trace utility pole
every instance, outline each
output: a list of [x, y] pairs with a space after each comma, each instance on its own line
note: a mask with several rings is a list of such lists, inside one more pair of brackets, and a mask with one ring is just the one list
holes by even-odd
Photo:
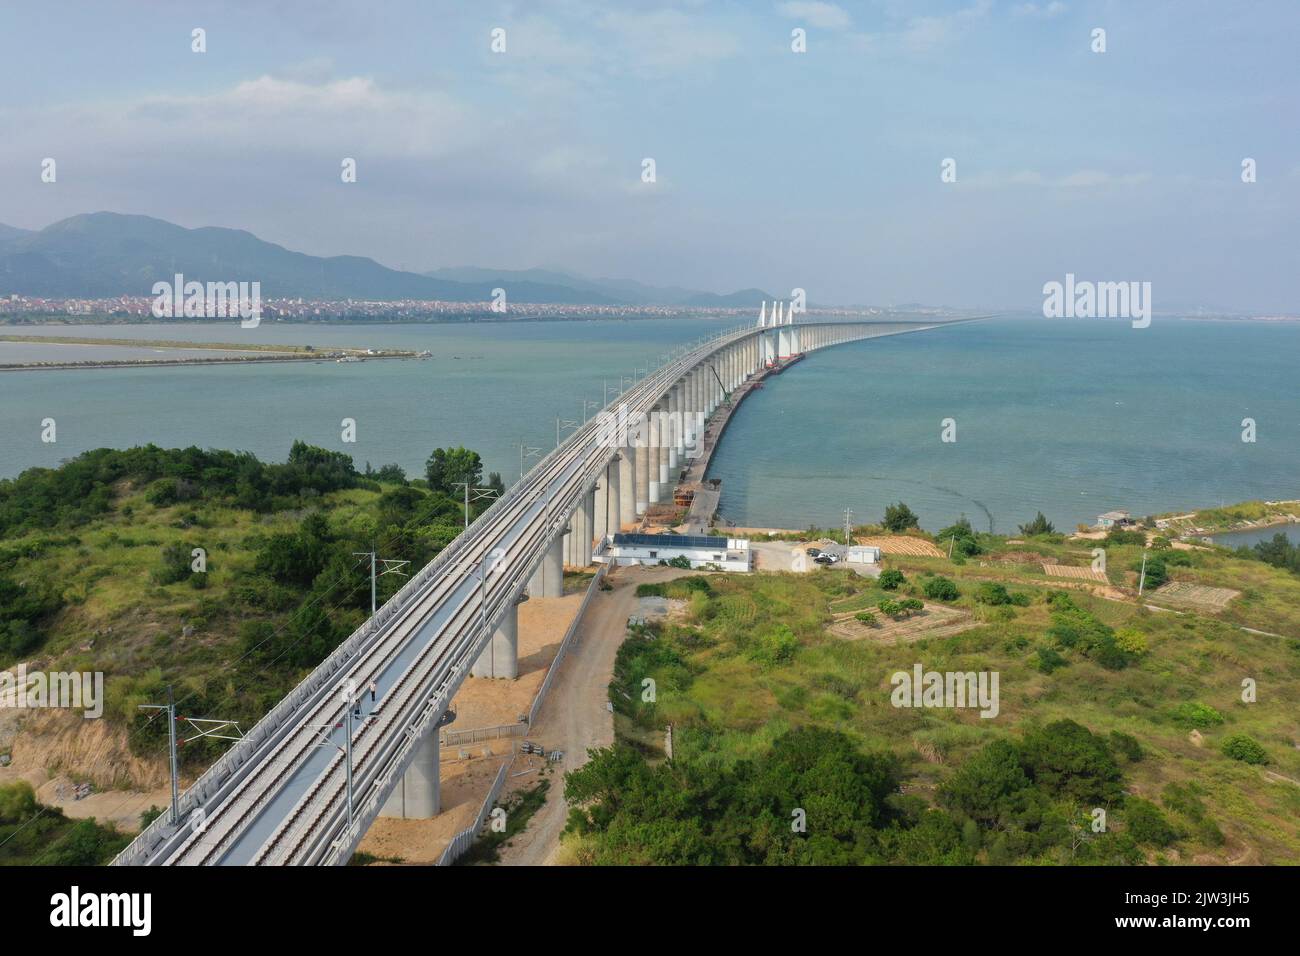
[[1139, 595], [1140, 597], [1143, 593], [1145, 578], [1145, 568], [1147, 561], [1147, 553], [1144, 548], [1140, 575], [1139, 590]]
[[497, 491], [493, 488], [476, 487], [467, 482], [451, 483], [464, 488], [464, 528], [468, 528], [470, 523], [469, 512], [471, 502], [476, 502], [496, 495]]
[[[372, 550], [368, 552], [354, 552], [353, 556], [364, 557], [369, 557], [370, 561], [371, 597], [371, 616], [373, 617], [377, 610], [377, 577], [392, 573], [400, 574], [405, 577], [405, 573], [399, 569], [410, 563], [409, 561], [390, 559], [378, 559], [372, 545]], [[376, 573], [376, 565], [377, 561], [383, 564], [385, 569], [381, 572]]]
[[520, 480], [522, 480], [525, 474], [525, 459], [530, 458], [539, 457], [542, 451], [542, 448], [528, 446], [521, 442], [519, 446], [520, 448]]
[[845, 545], [846, 549], [850, 546], [851, 542], [850, 538], [852, 509], [846, 508], [844, 511], [844, 527]]
[[[171, 818], [173, 825], [179, 825], [179, 789], [178, 748], [191, 741], [205, 737], [211, 737], [227, 740], [241, 740], [243, 735], [236, 721], [193, 718], [182, 718], [199, 733], [194, 736], [177, 741], [177, 723], [181, 718], [176, 717], [173, 687], [168, 685], [168, 704], [146, 704], [138, 705], [140, 709], [165, 710], [167, 714], [169, 729], [169, 756], [171, 784]], [[233, 729], [235, 736], [231, 736], [222, 732]]]
[[580, 423], [576, 421], [566, 420], [556, 417], [556, 448], [559, 449], [561, 442], [561, 428], [574, 429], [580, 428]]
[[173, 689], [169, 684], [168, 689], [168, 704], [145, 704], [139, 705], [139, 709], [165, 710], [167, 714], [169, 734], [169, 746], [171, 789], [171, 818], [173, 826], [179, 826], [179, 797], [175, 707]]
[[352, 728], [353, 710], [351, 701], [345, 699], [344, 708], [345, 751], [348, 824], [349, 828], [353, 825], [354, 815], [354, 797], [352, 751]]

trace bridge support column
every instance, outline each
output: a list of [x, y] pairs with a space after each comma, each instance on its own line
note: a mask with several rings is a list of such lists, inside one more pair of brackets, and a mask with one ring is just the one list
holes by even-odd
[[504, 618], [471, 668], [471, 676], [478, 678], [516, 679], [518, 675], [518, 602], [512, 602]]
[[672, 500], [673, 484], [671, 480], [670, 448], [671, 444], [671, 419], [669, 399], [666, 397], [661, 406], [659, 414], [660, 418], [657, 455], [659, 464], [659, 502], [667, 502]]
[[636, 463], [637, 449], [629, 446], [620, 450], [618, 467], [619, 475], [619, 493], [620, 497], [619, 522], [622, 527], [635, 523], [637, 511], [637, 470]]
[[431, 819], [440, 813], [439, 727], [435, 726], [427, 733], [426, 739], [416, 742], [414, 760], [393, 789], [381, 812], [381, 816], [405, 819]]
[[667, 406], [667, 417], [663, 430], [663, 435], [667, 460], [667, 468], [670, 481], [675, 477], [675, 470], [678, 465], [679, 448], [677, 435], [681, 419], [681, 395], [678, 385], [674, 385], [670, 390], [666, 398]]
[[611, 535], [619, 532], [621, 517], [620, 457], [616, 456], [605, 469], [605, 480], [606, 496], [605, 511], [606, 519], [603, 528], [598, 525], [597, 530], [598, 536]]
[[602, 538], [607, 532], [609, 517], [609, 467], [599, 475], [594, 490], [594, 519], [591, 535], [593, 542]]
[[546, 598], [563, 596], [563, 578], [564, 536], [558, 533], [548, 547], [542, 559], [542, 569], [543, 577], [541, 593], [532, 595]]
[[654, 504], [660, 501], [662, 474], [660, 463], [661, 441], [661, 407], [657, 405], [650, 411], [649, 434], [648, 445], [645, 450], [647, 454], [648, 488], [648, 502]]
[[585, 506], [586, 496], [582, 496], [570, 517], [570, 532], [567, 537], [566, 556], [566, 564], [575, 567], [584, 567], [583, 554], [583, 540], [590, 541], [590, 527]]

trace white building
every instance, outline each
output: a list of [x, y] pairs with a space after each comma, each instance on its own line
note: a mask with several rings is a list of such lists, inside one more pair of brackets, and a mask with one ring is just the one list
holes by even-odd
[[749, 541], [745, 539], [705, 536], [630, 534], [619, 534], [604, 537], [593, 556], [595, 562], [623, 566], [637, 565], [654, 566], [681, 557], [687, 558], [692, 568], [715, 566], [722, 570], [746, 572], [752, 570], [753, 559]]
[[850, 563], [863, 563], [876, 564], [881, 562], [881, 549], [873, 546], [854, 545], [847, 548], [846, 561]]

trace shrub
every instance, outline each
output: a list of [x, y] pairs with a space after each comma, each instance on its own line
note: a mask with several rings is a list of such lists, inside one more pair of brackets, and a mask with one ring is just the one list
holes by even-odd
[[1232, 759], [1255, 765], [1260, 765], [1268, 763], [1269, 759], [1265, 750], [1257, 741], [1245, 734], [1238, 733], [1230, 736], [1224, 740], [1221, 746], [1222, 753]]
[[1068, 661], [1061, 654], [1051, 647], [1041, 646], [1036, 649], [1036, 658], [1035, 665], [1043, 674], [1049, 674], [1058, 669], [1068, 665]]
[[1117, 731], [1112, 731], [1109, 735], [1109, 746], [1112, 753], [1117, 755], [1129, 762], [1136, 762], [1142, 759], [1143, 752], [1137, 739], [1131, 735]]
[[855, 619], [860, 622], [867, 625], [874, 626], [877, 622], [876, 615], [868, 611], [863, 611], [855, 614]]
[[1170, 715], [1174, 722], [1186, 727], [1200, 729], [1206, 729], [1224, 722], [1224, 716], [1215, 709], [1207, 705], [1191, 701], [1181, 703], [1172, 708]]
[[1003, 584], [991, 582], [984, 582], [979, 585], [974, 594], [974, 600], [978, 603], [994, 606], [1008, 605], [1012, 602], [1011, 596]]
[[906, 583], [906, 577], [900, 570], [891, 568], [883, 571], [878, 580], [879, 586], [885, 590], [895, 590], [901, 585]]
[[1136, 797], [1128, 797], [1124, 806], [1123, 816], [1129, 836], [1137, 843], [1165, 847], [1173, 843], [1177, 836], [1176, 831], [1156, 805], [1144, 799]]
[[1122, 628], [1115, 632], [1115, 642], [1119, 649], [1135, 658], [1144, 657], [1148, 652], [1148, 647], [1145, 635], [1133, 628]]
[[960, 596], [960, 592], [956, 584], [946, 577], [938, 576], [924, 582], [923, 591], [926, 597], [933, 600], [946, 601], [956, 601]]
[[798, 638], [788, 626], [782, 624], [760, 636], [750, 653], [752, 659], [766, 666], [773, 666], [787, 662], [792, 659], [799, 646]]

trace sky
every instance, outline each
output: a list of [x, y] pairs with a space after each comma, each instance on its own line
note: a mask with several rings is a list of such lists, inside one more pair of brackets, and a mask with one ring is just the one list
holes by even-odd
[[[106, 210], [155, 216], [186, 226], [225, 225], [312, 255], [358, 254], [410, 271], [469, 265], [507, 269], [543, 267], [723, 292], [754, 286], [782, 296], [803, 287], [812, 303], [1037, 308], [1048, 280], [1151, 281], [1155, 311], [1197, 308], [1263, 313], [1300, 312], [1294, 281], [1300, 270], [1300, 4], [1052, 0], [696, 2], [387, 2], [267, 0], [1, 3], [0, 18], [0, 223], [35, 229], [77, 213]], [[57, 160], [57, 182], [41, 182], [41, 161]], [[341, 182], [343, 158], [356, 159], [357, 182]], [[206, 31], [206, 53], [192, 52], [193, 29]], [[1255, 160], [1256, 182], [1242, 182], [1244, 159]], [[793, 52], [793, 30], [805, 30], [806, 52]], [[494, 29], [505, 30], [505, 52], [491, 50]], [[944, 160], [955, 160], [956, 182], [942, 180]], [[1094, 52], [1093, 30], [1105, 30], [1105, 53]], [[655, 161], [655, 182], [643, 182], [644, 159]]]

